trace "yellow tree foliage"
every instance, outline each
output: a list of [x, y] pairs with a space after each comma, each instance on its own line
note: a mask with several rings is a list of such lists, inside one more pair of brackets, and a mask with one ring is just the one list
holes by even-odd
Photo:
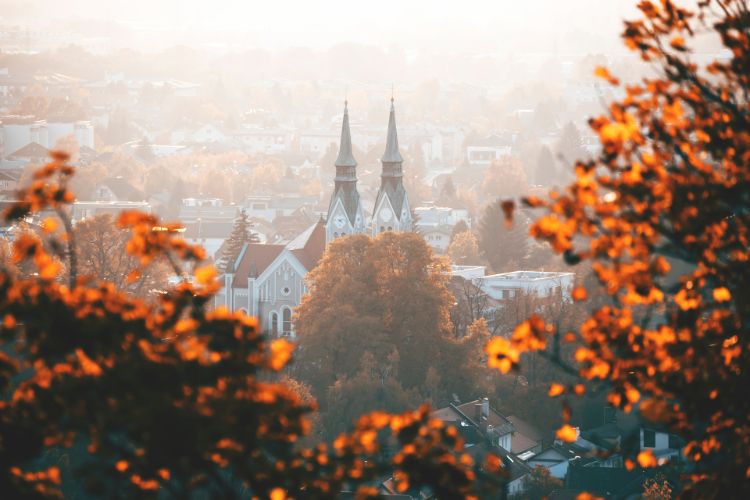
[[[608, 114], [590, 121], [604, 148], [596, 161], [576, 164], [576, 180], [561, 192], [552, 193], [549, 200], [527, 199], [527, 204], [547, 211], [532, 227], [532, 235], [548, 243], [571, 264], [588, 259], [611, 299], [611, 305], [596, 308], [572, 335], [555, 331], [536, 317], [519, 326], [510, 340], [490, 343], [491, 364], [504, 371], [515, 367], [520, 353], [536, 349], [557, 360], [559, 339], [579, 343], [573, 369], [585, 378], [609, 385], [609, 402], [627, 410], [636, 408], [644, 418], [662, 423], [686, 439], [685, 455], [691, 463], [685, 495], [703, 498], [750, 497], [750, 404], [746, 395], [750, 362], [750, 125], [750, 13], [744, 0], [709, 0], [698, 2], [693, 10], [677, 6], [675, 1], [640, 1], [641, 19], [627, 23], [623, 37], [627, 46], [661, 69], [660, 75], [625, 87], [626, 97], [610, 105]], [[727, 55], [703, 67], [693, 62], [687, 40], [699, 30], [719, 37]], [[644, 467], [657, 464], [653, 455], [640, 454], [637, 462]], [[613, 85], [620, 83], [603, 68], [596, 73]], [[570, 434], [568, 425], [559, 432], [564, 439]], [[586, 299], [585, 294], [576, 292], [576, 300]]]

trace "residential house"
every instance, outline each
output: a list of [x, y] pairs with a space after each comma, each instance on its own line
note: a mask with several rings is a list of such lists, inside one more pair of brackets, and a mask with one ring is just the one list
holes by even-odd
[[146, 200], [146, 195], [142, 191], [135, 187], [122, 177], [118, 176], [106, 178], [96, 185], [93, 191], [93, 196], [94, 201], [104, 201], [109, 202], [113, 201], [122, 202], [129, 201], [134, 202]]
[[31, 143], [36, 143], [47, 149], [53, 149], [60, 140], [67, 137], [74, 137], [79, 145], [94, 149], [94, 127], [89, 121], [67, 120], [58, 119], [52, 120], [40, 120], [32, 116], [10, 115], [0, 118], [0, 127], [2, 131], [3, 157], [7, 157], [17, 152]]
[[0, 172], [0, 192], [14, 192], [18, 188], [18, 184], [23, 171], [16, 169], [2, 169]]
[[151, 213], [152, 209], [151, 205], [145, 201], [77, 201], [73, 203], [72, 212], [72, 219], [75, 222], [88, 218], [103, 214], [109, 214], [115, 218], [123, 211], [131, 211], [129, 210]]
[[511, 155], [513, 142], [511, 136], [494, 134], [489, 136], [469, 142], [466, 147], [466, 160], [470, 166], [487, 166], [503, 157]]
[[511, 451], [523, 460], [527, 461], [532, 457], [542, 451], [543, 445], [543, 437], [542, 432], [529, 422], [515, 415], [511, 415], [506, 418], [513, 426], [515, 430], [512, 438]]
[[11, 161], [19, 161], [25, 163], [40, 163], [46, 161], [49, 157], [49, 150], [43, 146], [36, 142], [30, 142], [21, 148], [7, 155], [7, 159]]
[[231, 233], [240, 208], [234, 205], [224, 206], [223, 200], [216, 198], [184, 198], [178, 217], [185, 227], [184, 239], [192, 244], [199, 244], [204, 247], [209, 256], [214, 256]]
[[[508, 479], [508, 493], [512, 495], [522, 492], [524, 488], [524, 479], [530, 474], [531, 470], [520, 457], [512, 452], [514, 438], [519, 439], [516, 435], [516, 430], [512, 422], [491, 406], [487, 398], [460, 404], [451, 403], [447, 406], [434, 411], [432, 417], [442, 421], [449, 425], [454, 425], [464, 439], [465, 443], [464, 451], [470, 454], [477, 463], [482, 463], [486, 454], [491, 452], [501, 457], [506, 468], [510, 473]], [[524, 436], [524, 440], [529, 438]]]
[[449, 244], [453, 228], [459, 221], [463, 221], [470, 225], [471, 221], [468, 210], [463, 208], [441, 207], [435, 205], [418, 207], [414, 210], [417, 217], [416, 228], [419, 233], [423, 235], [424, 239], [433, 250], [439, 253], [445, 253]]

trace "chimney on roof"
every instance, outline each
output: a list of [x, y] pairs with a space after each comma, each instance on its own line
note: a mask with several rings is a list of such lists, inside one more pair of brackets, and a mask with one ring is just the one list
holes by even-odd
[[477, 424], [480, 424], [482, 420], [482, 415], [483, 413], [482, 408], [482, 404], [481, 402], [477, 402], [475, 403], [474, 404], [474, 418]]
[[489, 404], [489, 400], [486, 396], [482, 399], [481, 408], [482, 416], [485, 420], [489, 418], [489, 411], [490, 407]]

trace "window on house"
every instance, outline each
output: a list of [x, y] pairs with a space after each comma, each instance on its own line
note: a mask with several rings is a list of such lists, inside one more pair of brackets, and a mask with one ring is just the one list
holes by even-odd
[[655, 431], [651, 430], [643, 429], [643, 448], [655, 448], [656, 445], [655, 440], [656, 435]]
[[284, 308], [282, 313], [283, 315], [282, 331], [283, 335], [290, 335], [292, 331], [291, 312], [291, 308]]
[[271, 332], [274, 336], [278, 335], [278, 315], [276, 312], [272, 312], [270, 316], [271, 320], [270, 322], [271, 324]]

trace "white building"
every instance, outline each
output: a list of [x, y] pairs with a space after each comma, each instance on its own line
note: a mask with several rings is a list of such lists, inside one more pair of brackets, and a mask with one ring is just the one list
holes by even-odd
[[510, 156], [512, 149], [512, 139], [496, 135], [492, 135], [483, 139], [475, 141], [467, 145], [466, 152], [466, 159], [470, 166], [487, 166], [505, 156]]
[[524, 271], [513, 271], [515, 272], [501, 273], [477, 278], [475, 281], [482, 291], [495, 300], [500, 300], [512, 298], [520, 292], [535, 294], [540, 297], [550, 297], [560, 292], [565, 300], [569, 300], [574, 280], [574, 273], [558, 272]]
[[449, 245], [453, 227], [460, 221], [464, 221], [468, 226], [472, 223], [467, 209], [446, 207], [428, 206], [424, 206], [414, 209], [417, 216], [416, 228], [431, 248], [438, 253], [444, 253]]
[[456, 277], [460, 277], [467, 280], [472, 280], [484, 277], [486, 272], [486, 266], [468, 265], [451, 265], [451, 276]]
[[149, 213], [151, 212], [151, 207], [149, 203], [144, 201], [139, 202], [123, 201], [75, 201], [72, 207], [72, 218], [74, 222], [103, 214], [110, 214], [115, 218], [123, 211], [139, 211]]
[[36, 143], [48, 149], [53, 149], [62, 138], [74, 137], [79, 146], [94, 149], [94, 127], [89, 121], [53, 121], [37, 120], [30, 116], [23, 116], [13, 115], [0, 118], [2, 131], [3, 151], [3, 157], [7, 157], [31, 143]]

